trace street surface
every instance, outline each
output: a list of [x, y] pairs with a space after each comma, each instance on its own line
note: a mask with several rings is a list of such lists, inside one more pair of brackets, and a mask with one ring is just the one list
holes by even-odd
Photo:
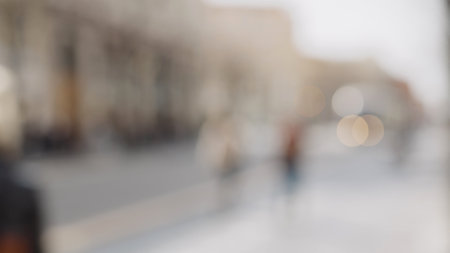
[[[25, 162], [25, 171], [36, 178], [44, 197], [48, 223], [47, 236], [49, 248], [54, 252], [94, 253], [119, 252], [314, 252], [412, 252], [437, 253], [446, 252], [448, 233], [446, 163], [446, 136], [442, 128], [430, 127], [418, 133], [412, 146], [410, 158], [401, 166], [394, 165], [389, 143], [389, 132], [377, 147], [353, 149], [344, 147], [336, 141], [333, 127], [322, 126], [310, 129], [306, 143], [306, 157], [303, 165], [302, 184], [293, 202], [287, 202], [281, 191], [280, 166], [275, 159], [253, 161], [241, 174], [239, 203], [233, 209], [217, 212], [215, 193], [218, 184], [208, 171], [199, 166], [195, 158], [195, 141], [190, 141], [147, 148], [135, 152], [112, 149], [106, 152], [94, 152], [71, 157], [32, 159]], [[270, 138], [261, 138], [260, 142], [270, 143]], [[255, 143], [256, 150], [267, 145]]]

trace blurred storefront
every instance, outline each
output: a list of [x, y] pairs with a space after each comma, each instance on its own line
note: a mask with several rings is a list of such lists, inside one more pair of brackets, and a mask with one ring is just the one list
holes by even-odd
[[122, 3], [107, 1], [97, 1], [89, 4], [79, 1], [1, 1], [1, 63], [15, 73], [22, 108], [27, 146], [52, 149], [77, 146], [90, 134], [110, 128], [125, 142], [132, 143], [142, 139], [188, 133], [198, 124], [193, 105], [197, 81], [199, 25], [201, 17], [200, 1], [185, 1], [181, 7], [170, 1], [145, 1], [149, 8], [142, 8], [141, 2]]

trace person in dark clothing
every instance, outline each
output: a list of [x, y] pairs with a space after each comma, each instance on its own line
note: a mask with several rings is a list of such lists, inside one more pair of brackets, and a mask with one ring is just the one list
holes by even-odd
[[283, 143], [282, 158], [284, 174], [284, 183], [287, 197], [291, 197], [295, 192], [298, 184], [299, 178], [299, 170], [298, 165], [301, 153], [300, 142], [301, 144], [301, 137], [302, 129], [300, 124], [289, 122], [291, 123], [286, 124], [283, 134]]
[[15, 166], [11, 162], [0, 161], [0, 253], [43, 253], [40, 241], [41, 229], [41, 221], [37, 191], [21, 182], [15, 174]]
[[[303, 128], [302, 124], [293, 119], [288, 119], [280, 125], [280, 144], [279, 157], [280, 179], [281, 179], [274, 192], [273, 207], [280, 207], [286, 212], [284, 215], [289, 221], [297, 216], [298, 209], [297, 196], [298, 188], [301, 178], [302, 147]], [[278, 205], [277, 200], [283, 200]], [[282, 198], [280, 198], [280, 192]]]
[[0, 75], [2, 78], [2, 82], [0, 86], [0, 106], [1, 110], [0, 117], [0, 253], [43, 253], [40, 241], [41, 231], [41, 219], [37, 191], [20, 180], [16, 166], [22, 149], [22, 137], [21, 114], [14, 84], [14, 79], [10, 72], [0, 66]]

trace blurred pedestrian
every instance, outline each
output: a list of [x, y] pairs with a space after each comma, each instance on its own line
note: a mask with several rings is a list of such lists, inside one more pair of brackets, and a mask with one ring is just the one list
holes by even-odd
[[198, 143], [198, 150], [200, 155], [200, 159], [206, 163], [206, 166], [214, 170], [213, 173], [218, 176], [218, 186], [217, 197], [219, 208], [224, 208], [229, 207], [236, 203], [239, 195], [240, 187], [239, 181], [240, 163], [240, 142], [236, 122], [230, 115], [220, 115], [207, 120], [201, 130]]
[[26, 184], [19, 178], [16, 167], [21, 147], [22, 139], [20, 114], [18, 106], [17, 97], [14, 88], [12, 77], [6, 69], [0, 68], [0, 78], [3, 82], [0, 85], [0, 106], [1, 110], [0, 119], [0, 253], [41, 253], [42, 251], [40, 240], [41, 232], [41, 220], [37, 192], [31, 187]]
[[298, 123], [293, 121], [289, 121], [283, 126], [282, 141], [282, 154], [281, 154], [283, 174], [283, 181], [284, 189], [286, 197], [289, 202], [293, 200], [295, 194], [299, 183], [300, 177], [300, 171], [299, 164], [301, 161], [301, 157], [302, 149], [301, 151], [302, 133], [302, 125]]
[[39, 253], [43, 252], [41, 246], [40, 240], [41, 232], [41, 219], [37, 192], [31, 187], [21, 182], [15, 174], [16, 169], [12, 162], [2, 159], [0, 161], [0, 253]]

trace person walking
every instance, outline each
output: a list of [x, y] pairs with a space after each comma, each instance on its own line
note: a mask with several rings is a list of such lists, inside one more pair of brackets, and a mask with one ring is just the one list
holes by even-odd
[[294, 197], [297, 190], [300, 179], [300, 172], [299, 164], [301, 161], [301, 156], [302, 152], [301, 148], [302, 138], [302, 132], [303, 130], [302, 125], [296, 122], [291, 121], [286, 123], [283, 127], [282, 140], [282, 152], [281, 156], [282, 162], [282, 170], [284, 190], [286, 197], [288, 202], [292, 202]]
[[206, 165], [206, 167], [213, 169], [213, 174], [217, 176], [218, 180], [217, 195], [218, 205], [219, 209], [225, 209], [234, 205], [239, 197], [240, 186], [239, 179], [239, 173], [241, 169], [240, 160], [240, 144], [238, 131], [236, 122], [231, 116], [221, 115], [210, 119], [205, 123], [201, 130], [198, 142], [198, 151], [201, 159]]

